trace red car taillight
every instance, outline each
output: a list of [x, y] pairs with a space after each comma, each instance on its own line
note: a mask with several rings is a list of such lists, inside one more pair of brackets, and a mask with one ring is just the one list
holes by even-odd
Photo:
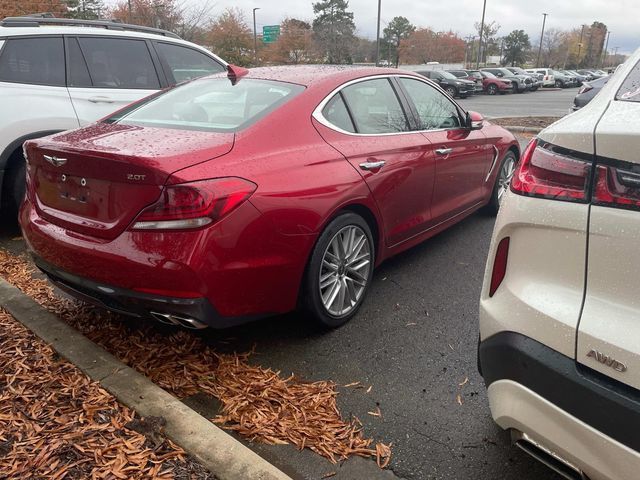
[[576, 202], [588, 202], [589, 184], [591, 172], [591, 162], [576, 158], [558, 149], [553, 150], [551, 145], [540, 143], [535, 138], [526, 148], [511, 184], [511, 190], [520, 195]]
[[640, 174], [626, 170], [619, 169], [612, 166], [605, 166], [599, 165], [596, 170], [595, 188], [592, 202], [596, 205], [621, 207], [619, 208], [640, 209]]
[[154, 204], [144, 209], [137, 217], [132, 227], [135, 230], [175, 230], [199, 228], [216, 222], [235, 209], [251, 196], [257, 187], [254, 183], [239, 178], [229, 177], [168, 186], [164, 188], [159, 200]]
[[489, 292], [489, 297], [492, 297], [504, 279], [506, 272], [510, 238], [505, 236], [500, 242], [497, 247], [493, 267]]

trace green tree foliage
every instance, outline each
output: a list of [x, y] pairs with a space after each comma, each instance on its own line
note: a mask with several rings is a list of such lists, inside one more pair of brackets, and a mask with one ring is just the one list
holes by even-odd
[[526, 60], [527, 54], [531, 47], [529, 36], [522, 30], [514, 30], [504, 38], [504, 49], [503, 64], [505, 65], [509, 64], [513, 66], [524, 64]]
[[315, 17], [313, 21], [313, 30], [316, 42], [325, 55], [325, 60], [329, 63], [352, 63], [352, 53], [355, 42], [355, 26], [352, 12], [347, 11], [348, 5], [348, 1], [344, 0], [322, 0], [313, 4]]
[[105, 9], [104, 4], [102, 0], [65, 0], [67, 8], [67, 13], [64, 15], [68, 18], [88, 20], [93, 20], [101, 18]]
[[405, 17], [401, 16], [396, 16], [389, 23], [387, 27], [385, 27], [383, 31], [385, 40], [393, 45], [395, 53], [395, 62], [396, 68], [399, 64], [400, 56], [400, 45], [402, 41], [410, 36], [417, 28]]

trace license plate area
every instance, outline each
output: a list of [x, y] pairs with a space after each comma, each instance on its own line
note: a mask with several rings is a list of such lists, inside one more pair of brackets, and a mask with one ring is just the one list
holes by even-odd
[[91, 191], [89, 187], [89, 180], [83, 177], [72, 176], [63, 173], [58, 175], [57, 188], [61, 198], [69, 201], [83, 203], [87, 204], [90, 200]]

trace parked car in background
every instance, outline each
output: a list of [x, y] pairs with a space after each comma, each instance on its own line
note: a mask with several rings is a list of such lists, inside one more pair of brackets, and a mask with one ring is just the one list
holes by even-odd
[[532, 78], [521, 75], [519, 76], [514, 74], [506, 68], [490, 67], [492, 68], [482, 68], [481, 71], [487, 72], [491, 73], [497, 77], [502, 79], [511, 81], [514, 86], [514, 92], [523, 93], [530, 90], [533, 83]]
[[460, 79], [471, 81], [475, 83], [475, 93], [482, 93], [484, 89], [483, 87], [482, 76], [478, 74], [474, 74], [472, 71], [464, 70], [446, 70], [450, 73]]
[[579, 87], [580, 86], [586, 81], [587, 81], [587, 77], [584, 75], [580, 74], [576, 71], [572, 70], [562, 70], [561, 72], [567, 75], [573, 76], [576, 80]]
[[637, 479], [640, 468], [640, 326], [638, 237], [640, 233], [640, 123], [632, 120], [640, 118], [640, 49], [611, 78], [589, 105], [545, 128], [527, 147], [513, 176], [510, 191], [505, 194], [493, 233], [480, 301], [479, 368], [487, 386], [491, 413], [498, 425], [510, 431], [515, 444], [568, 479], [613, 480]]
[[107, 21], [90, 21], [52, 18], [17, 17], [7, 18], [0, 22], [0, 103], [3, 111], [12, 114], [0, 116], [0, 205], [14, 216], [24, 195], [25, 165], [21, 145], [27, 140], [89, 124], [128, 104], [181, 81], [226, 70], [226, 62], [205, 49], [186, 41], [167, 31]]
[[371, 283], [374, 266], [447, 228], [482, 207], [495, 213], [519, 155], [519, 144], [510, 132], [460, 108], [437, 84], [415, 74], [394, 69], [315, 66], [257, 68], [251, 71], [230, 66], [228, 74], [196, 79], [134, 104], [88, 127], [27, 142], [28, 186], [20, 217], [24, 235], [38, 265], [54, 283], [75, 296], [119, 312], [192, 327], [226, 327], [263, 316], [287, 312], [301, 305], [322, 325], [335, 328], [354, 317]]
[[536, 73], [530, 73], [519, 67], [504, 67], [508, 70], [517, 76], [522, 76], [531, 78], [532, 82], [530, 89], [531, 91], [535, 91], [542, 87], [543, 83], [543, 76]]
[[611, 77], [607, 76], [602, 78], [596, 79], [589, 82], [585, 82], [580, 89], [577, 95], [574, 97], [572, 109], [575, 111], [583, 107], [591, 101], [609, 81]]
[[510, 93], [514, 91], [514, 84], [511, 80], [497, 77], [491, 73], [487, 71], [476, 71], [482, 77], [483, 87], [484, 91], [489, 95], [495, 95], [499, 93], [501, 94]]
[[585, 75], [587, 77], [587, 81], [589, 81], [594, 80], [603, 76], [604, 75], [599, 75], [594, 72], [595, 71], [583, 69], [580, 69], [576, 71], [581, 75]]
[[533, 69], [526, 69], [525, 71], [528, 73], [542, 75], [542, 87], [555, 87], [555, 79], [553, 74], [553, 70], [548, 68], [535, 68]]
[[421, 75], [432, 80], [442, 88], [453, 98], [465, 98], [476, 93], [476, 86], [475, 81], [461, 79], [446, 71], [442, 70], [426, 70], [415, 72]]
[[553, 70], [553, 73], [555, 81], [555, 86], [558, 88], [568, 88], [572, 87], [577, 86], [577, 78], [567, 75], [557, 70]]

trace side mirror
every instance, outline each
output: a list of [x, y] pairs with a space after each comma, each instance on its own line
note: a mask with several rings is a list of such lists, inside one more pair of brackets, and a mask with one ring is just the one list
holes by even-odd
[[467, 127], [471, 130], [479, 130], [483, 128], [484, 117], [480, 113], [472, 111], [468, 111], [466, 115], [467, 123]]

